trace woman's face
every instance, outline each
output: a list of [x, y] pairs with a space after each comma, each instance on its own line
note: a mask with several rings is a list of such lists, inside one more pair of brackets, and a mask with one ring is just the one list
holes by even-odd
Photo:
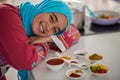
[[32, 26], [32, 30], [35, 35], [43, 37], [50, 36], [56, 33], [58, 33], [58, 32], [63, 30], [63, 28], [64, 30], [67, 25], [67, 20], [66, 16], [62, 15], [64, 14], [54, 13], [43, 13], [41, 14], [36, 15], [34, 19], [33, 18]]

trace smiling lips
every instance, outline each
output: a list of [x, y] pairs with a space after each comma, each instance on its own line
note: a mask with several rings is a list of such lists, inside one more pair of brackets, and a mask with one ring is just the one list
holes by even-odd
[[43, 28], [43, 24], [41, 20], [40, 22], [40, 26], [39, 24], [40, 30], [40, 32], [45, 33]]

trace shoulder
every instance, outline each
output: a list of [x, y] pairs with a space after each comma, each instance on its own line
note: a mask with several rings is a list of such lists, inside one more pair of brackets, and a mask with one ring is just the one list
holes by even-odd
[[[22, 30], [24, 34], [22, 22], [19, 12], [19, 8], [16, 6], [15, 6], [8, 4], [2, 4], [4, 5], [0, 5], [0, 27], [1, 25], [0, 29], [2, 29], [4, 31], [8, 30], [6, 31], [22, 32], [20, 31]], [[13, 32], [9, 32], [11, 33]]]
[[8, 25], [10, 23], [14, 23], [21, 20], [19, 12], [19, 8], [16, 6], [10, 5], [12, 4], [1, 4], [0, 7], [0, 19], [1, 17], [0, 21], [1, 23], [1, 19], [4, 24], [4, 22], [7, 23], [8, 21]]
[[19, 10], [18, 6], [15, 6], [11, 4], [0, 4], [0, 12], [8, 12], [13, 11], [14, 12], [18, 12]]
[[19, 8], [16, 6], [9, 4], [1, 4], [0, 7], [0, 17], [3, 18], [1, 17], [5, 18], [9, 18], [13, 19], [11, 17], [15, 16], [13, 17], [17, 16], [16, 17], [18, 16], [19, 18]]

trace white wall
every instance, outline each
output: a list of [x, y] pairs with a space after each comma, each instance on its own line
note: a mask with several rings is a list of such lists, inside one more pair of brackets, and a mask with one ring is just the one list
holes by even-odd
[[29, 1], [33, 3], [36, 3], [42, 1], [40, 0], [11, 0], [11, 3], [14, 4], [18, 5], [22, 2]]
[[37, 3], [41, 1], [42, 0], [0, 0], [0, 3], [10, 3], [16, 5], [18, 5], [23, 2], [28, 1], [32, 2], [33, 3]]

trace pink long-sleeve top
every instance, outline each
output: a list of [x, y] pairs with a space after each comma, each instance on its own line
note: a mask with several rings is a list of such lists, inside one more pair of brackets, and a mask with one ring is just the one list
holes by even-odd
[[[13, 67], [19, 70], [20, 69], [29, 70], [31, 69], [40, 62], [44, 59], [48, 50], [48, 48], [45, 44], [39, 44], [32, 46], [33, 45], [29, 45], [29, 36], [28, 38], [25, 32], [19, 12], [19, 7], [14, 6], [6, 4], [4, 5], [0, 5], [0, 66], [2, 66], [6, 64], [10, 64]], [[51, 44], [47, 44], [50, 46], [49, 48], [53, 50], [61, 51], [61, 50], [64, 46], [64, 50], [68, 49], [70, 47], [74, 44], [78, 42], [80, 38], [80, 34], [77, 28], [72, 24], [71, 25], [68, 30], [61, 35], [55, 37], [61, 41], [63, 46], [61, 46], [63, 47], [57, 45], [58, 43], [56, 42]], [[60, 47], [62, 48], [60, 50], [59, 46]], [[56, 39], [52, 41], [54, 41], [57, 39], [55, 38]]]
[[19, 70], [20, 69], [30, 70], [32, 68], [46, 56], [47, 46], [46, 48], [43, 44], [39, 44], [39, 46], [30, 46], [29, 43], [29, 38], [27, 36], [23, 27], [21, 18], [19, 12], [19, 8], [11, 5], [6, 4], [4, 5], [0, 5], [0, 56], [1, 54], [3, 58], [2, 61], [4, 61], [3, 64], [9, 64], [15, 68]]

